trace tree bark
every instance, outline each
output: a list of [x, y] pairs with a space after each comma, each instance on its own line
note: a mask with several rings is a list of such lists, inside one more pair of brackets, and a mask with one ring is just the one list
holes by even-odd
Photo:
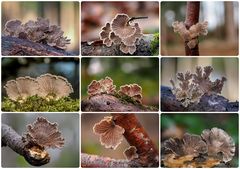
[[102, 94], [100, 95], [98, 95], [92, 96], [84, 100], [82, 100], [81, 105], [81, 110], [84, 111], [95, 111], [100, 112], [98, 111], [111, 112], [134, 112], [153, 111], [157, 111], [158, 109], [151, 107], [146, 106], [139, 104], [135, 104], [124, 101], [124, 102], [122, 101], [118, 98], [112, 95]]
[[128, 142], [130, 146], [135, 146], [137, 150], [138, 157], [135, 161], [142, 165], [140, 166], [142, 167], [158, 167], [159, 165], [159, 154], [157, 149], [155, 145], [137, 118], [134, 113], [129, 114], [117, 113], [112, 113], [113, 118], [115, 123], [125, 129], [124, 136]]
[[[83, 56], [126, 56], [131, 54], [126, 54], [120, 51], [120, 45], [115, 45], [114, 43], [111, 47], [107, 47], [105, 44], [104, 45], [100, 39], [99, 41], [89, 42], [82, 42], [81, 45], [81, 52]], [[138, 46], [137, 44], [137, 47], [136, 52], [132, 55], [141, 56], [150, 56], [154, 55], [151, 52], [151, 43], [154, 39], [154, 35], [152, 34], [148, 34], [150, 35], [144, 35], [144, 36], [140, 41]]]
[[2, 55], [5, 56], [48, 56], [74, 56], [74, 54], [67, 52], [61, 49], [57, 49], [55, 48], [44, 44], [38, 43], [33, 42], [26, 39], [22, 39], [14, 37], [8, 36], [2, 36], [2, 45], [1, 43], [2, 49]]
[[[185, 23], [186, 28], [188, 29], [193, 25], [197, 23], [198, 23], [199, 19], [200, 2], [198, 1], [191, 1], [187, 2], [186, 16]], [[197, 44], [194, 48], [190, 49], [187, 44], [188, 42], [189, 41], [185, 41], [185, 52], [187, 56], [199, 56], [199, 51], [198, 46]]]
[[238, 111], [239, 107], [239, 103], [238, 101], [234, 102], [228, 102], [230, 101], [222, 96], [214, 94], [207, 96], [209, 95], [203, 95], [198, 104], [194, 104], [190, 105], [187, 107], [182, 106], [180, 102], [176, 100], [175, 96], [173, 95], [170, 87], [162, 86], [161, 87], [161, 110], [164, 111], [199, 111], [224, 112], [234, 112]]
[[9, 126], [5, 124], [2, 124], [1, 129], [2, 138], [1, 139], [2, 143], [2, 147], [5, 146], [7, 146], [20, 155], [23, 156], [28, 163], [34, 166], [40, 166], [48, 163], [50, 160], [49, 156], [46, 156], [46, 158], [40, 160], [38, 157], [33, 157], [29, 151], [29, 150], [31, 147], [24, 142], [23, 141], [22, 136], [21, 136], [13, 129]]

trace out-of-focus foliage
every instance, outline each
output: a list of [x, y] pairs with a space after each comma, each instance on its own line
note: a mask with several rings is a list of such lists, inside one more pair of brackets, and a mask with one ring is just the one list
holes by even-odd
[[61, 76], [65, 77], [72, 86], [74, 91], [70, 96], [70, 97], [74, 99], [78, 99], [79, 97], [79, 59], [77, 58], [3, 58], [2, 61], [2, 98], [7, 97], [6, 92], [4, 88], [3, 87], [9, 79], [10, 80], [14, 80], [18, 77], [29, 76], [33, 78], [39, 77], [40, 75], [48, 73], [55, 75]]
[[145, 34], [153, 34], [159, 32], [159, 3], [156, 1], [126, 2], [117, 2], [81, 2], [81, 41], [89, 41], [98, 40], [101, 29], [107, 22], [111, 22], [115, 15], [119, 13], [126, 13], [129, 17], [148, 16], [148, 19], [136, 20]]
[[224, 84], [222, 91], [220, 95], [222, 95], [231, 101], [235, 101], [240, 99], [238, 95], [239, 91], [239, 81], [238, 83], [239, 71], [238, 58], [232, 58], [228, 57], [230, 58], [162, 58], [161, 63], [161, 85], [170, 86], [171, 86], [170, 80], [172, 79], [176, 82], [177, 81], [176, 76], [176, 74], [181, 72], [186, 73], [186, 71], [191, 71], [189, 72], [195, 73], [196, 69], [196, 66], [200, 66], [203, 67], [208, 66], [212, 66], [214, 70], [213, 71], [210, 76], [211, 81], [215, 81], [216, 79], [220, 79], [225, 76], [227, 80]]
[[81, 95], [83, 99], [87, 97], [87, 87], [91, 82], [93, 80], [99, 80], [107, 76], [113, 78], [113, 82], [117, 87], [118, 91], [122, 85], [136, 83], [142, 87], [143, 97], [143, 104], [148, 105], [155, 105], [157, 108], [159, 104], [159, 62], [158, 58], [98, 58], [83, 58], [81, 61]]
[[21, 103], [17, 102], [19, 101], [13, 101], [6, 97], [5, 97], [3, 102], [2, 103], [2, 111], [17, 112], [46, 112], [74, 112], [79, 111], [79, 99], [72, 99], [69, 97], [62, 98], [58, 100], [51, 100], [49, 101], [38, 96], [30, 96], [25, 102]]
[[[93, 129], [94, 124], [95, 124], [101, 121], [105, 116], [109, 116], [111, 114], [104, 114], [94, 113], [88, 114], [90, 113], [83, 113], [81, 117], [81, 152], [83, 153], [94, 154], [107, 157], [118, 159], [125, 159], [125, 157], [123, 153], [125, 149], [126, 149], [130, 146], [124, 137], [122, 143], [118, 146], [116, 150], [110, 149], [105, 148], [102, 144], [101, 146], [99, 135], [94, 134]], [[136, 115], [139, 121], [143, 126], [146, 131], [156, 146], [157, 147], [159, 147], [158, 142], [159, 144], [159, 115], [156, 113], [150, 113], [138, 114], [140, 113], [136, 114]]]
[[[59, 114], [53, 113], [47, 113], [49, 114], [44, 113], [40, 114], [36, 113], [11, 113], [9, 114], [2, 114], [2, 122], [10, 126], [21, 136], [26, 130], [26, 125], [35, 122], [36, 118], [40, 116], [45, 117], [48, 121], [52, 122], [56, 122], [58, 124], [58, 128], [61, 132], [64, 139], [65, 139], [64, 143], [64, 147], [60, 149], [48, 149], [51, 158], [49, 163], [40, 167], [50, 167], [54, 168], [61, 167], [69, 167], [67, 168], [79, 167], [79, 158], [80, 160], [79, 153], [79, 115], [76, 113], [63, 113]], [[2, 147], [1, 152], [2, 150], [2, 167], [20, 168], [21, 167], [33, 167], [28, 164], [24, 158], [18, 154], [8, 147]]]
[[[231, 55], [237, 55], [239, 50], [238, 34], [239, 28], [239, 3], [235, 1], [231, 1], [225, 2], [221, 1], [202, 1], [200, 5], [200, 13], [199, 22], [208, 21], [208, 35], [203, 37], [199, 37], [199, 47], [200, 55]], [[180, 36], [176, 33], [174, 33], [172, 25], [173, 21], [185, 21], [186, 15], [186, 6], [187, 2], [185, 1], [183, 2], [162, 2], [161, 5], [161, 51], [162, 55], [185, 55], [185, 51], [184, 42]]]
[[227, 115], [226, 113], [218, 114], [214, 113], [210, 114], [206, 114], [200, 113], [196, 114], [190, 113], [191, 114], [181, 113], [173, 114], [162, 114], [161, 117], [161, 142], [171, 137], [173, 138], [176, 137], [182, 137], [185, 132], [191, 133], [200, 135], [204, 129], [210, 129], [214, 127], [217, 127], [222, 129], [226, 131], [233, 139], [235, 143], [236, 147], [235, 156], [231, 162], [231, 167], [235, 167], [238, 166], [238, 152], [239, 148], [238, 145], [239, 143], [238, 114], [228, 113]]
[[37, 2], [30, 2], [24, 1], [18, 2], [14, 1], [10, 2], [5, 0], [2, 4], [2, 31], [3, 29], [5, 24], [8, 20], [17, 19], [23, 22], [24, 23], [28, 22], [30, 20], [36, 20], [38, 16], [47, 19], [49, 19], [51, 26], [52, 24], [60, 26], [61, 28], [64, 32], [64, 36], [67, 36], [70, 40], [71, 38], [71, 44], [67, 46], [67, 51], [71, 52], [77, 55], [78, 55], [79, 51], [79, 2], [75, 1], [70, 2], [64, 1], [66, 2], [45, 2], [41, 1]]

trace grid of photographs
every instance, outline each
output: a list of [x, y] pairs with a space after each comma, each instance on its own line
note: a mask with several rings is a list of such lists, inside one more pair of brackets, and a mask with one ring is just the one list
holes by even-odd
[[1, 148], [1, 168], [146, 168], [239, 168], [239, 0], [237, 1], [1, 1], [1, 72]]

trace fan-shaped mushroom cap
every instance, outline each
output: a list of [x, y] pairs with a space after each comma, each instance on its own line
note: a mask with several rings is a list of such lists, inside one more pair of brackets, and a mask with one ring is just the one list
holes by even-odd
[[39, 85], [39, 90], [38, 95], [44, 98], [49, 99], [53, 99], [57, 100], [63, 97], [65, 97], [69, 96], [69, 94], [73, 92], [73, 90], [72, 86], [67, 80], [67, 79], [61, 76], [58, 76], [50, 74], [47, 73], [47, 74], [42, 75], [36, 79]]
[[136, 159], [134, 158], [138, 158], [137, 150], [135, 146], [132, 146], [128, 147], [126, 150], [125, 148], [124, 155], [126, 158], [126, 159], [131, 160]]
[[32, 142], [38, 145], [43, 147], [54, 148], [59, 148], [63, 147], [64, 143], [64, 138], [62, 138], [57, 126], [57, 123], [51, 123], [46, 119], [43, 117], [38, 117], [36, 121], [32, 124], [29, 124], [27, 127], [27, 132], [23, 138], [25, 142]]
[[207, 144], [208, 148], [208, 154], [211, 156], [216, 156], [220, 153], [222, 153], [222, 160], [225, 162], [231, 161], [235, 153], [235, 144], [232, 138], [223, 130], [215, 127], [215, 128], [210, 129], [212, 130], [206, 129], [204, 130], [201, 135]]
[[96, 134], [100, 135], [100, 140], [101, 144], [105, 146], [107, 148], [111, 148], [116, 149], [118, 145], [122, 142], [123, 138], [123, 133], [126, 131], [121, 126], [117, 125], [113, 122], [113, 120], [111, 116], [104, 117], [100, 122], [95, 124], [93, 128], [93, 132]]
[[108, 47], [110, 47], [112, 44], [112, 39], [111, 41], [110, 36], [111, 28], [110, 23], [105, 23], [107, 24], [103, 27], [102, 27], [101, 31], [99, 35], [100, 35], [100, 39], [103, 40], [103, 44], [104, 44]]
[[19, 29], [23, 30], [22, 25], [21, 27], [22, 22], [19, 20], [10, 20], [6, 22], [4, 31], [4, 35], [9, 36], [17, 37], [19, 32]]
[[6, 85], [4, 87], [6, 90], [8, 97], [12, 100], [17, 101], [18, 99], [23, 100], [30, 96], [36, 95], [38, 92], [39, 87], [38, 84], [35, 79], [32, 78], [28, 76], [24, 77], [20, 77], [15, 80], [13, 80], [7, 81]]
[[120, 87], [119, 93], [122, 94], [132, 97], [133, 99], [141, 103], [142, 101], [142, 90], [141, 86], [140, 86], [136, 84], [131, 84], [129, 85], [125, 85]]
[[129, 36], [131, 36], [135, 33], [136, 29], [136, 28], [132, 26], [128, 23], [129, 19], [130, 19], [128, 15], [124, 14], [117, 14], [113, 20], [112, 19], [111, 26], [112, 30], [115, 34], [116, 35], [120, 37], [121, 38], [125, 38]]
[[115, 44], [121, 44], [122, 39], [120, 38], [118, 38], [120, 37], [114, 34], [116, 33], [112, 32], [110, 34], [110, 40]]
[[128, 36], [128, 37], [122, 39], [122, 42], [127, 46], [132, 46], [136, 45], [137, 38], [138, 39], [140, 39], [143, 35], [141, 30], [138, 24], [139, 23], [135, 23], [134, 28], [135, 26], [136, 31], [135, 32], [132, 36]]
[[123, 53], [128, 54], [126, 53], [134, 54], [134, 53], [136, 50], [136, 46], [135, 45], [133, 46], [127, 46], [123, 43], [121, 43], [120, 48], [120, 49]]

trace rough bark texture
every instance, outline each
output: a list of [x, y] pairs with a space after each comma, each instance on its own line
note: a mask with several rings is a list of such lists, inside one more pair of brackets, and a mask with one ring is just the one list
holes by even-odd
[[173, 95], [170, 87], [162, 86], [161, 87], [161, 110], [164, 111], [209, 111], [220, 112], [218, 111], [225, 112], [233, 112], [238, 111], [239, 107], [239, 103], [238, 101], [234, 102], [228, 102], [230, 101], [222, 96], [213, 94], [214, 95], [205, 95], [203, 96], [198, 104], [193, 104], [187, 107], [182, 106], [180, 102], [176, 100], [175, 96]]
[[34, 166], [40, 166], [45, 164], [49, 162], [49, 156], [46, 156], [46, 158], [39, 160], [38, 157], [34, 157], [30, 155], [29, 149], [32, 147], [23, 142], [22, 136], [21, 136], [14, 130], [9, 126], [5, 124], [2, 124], [1, 129], [2, 138], [1, 139], [2, 143], [2, 147], [5, 146], [7, 146], [20, 155], [23, 156], [28, 163]]
[[2, 49], [2, 55], [5, 56], [73, 56], [74, 54], [69, 53], [63, 50], [52, 47], [44, 44], [38, 43], [33, 42], [25, 39], [21, 39], [14, 37], [6, 36], [2, 36], [2, 45], [1, 43]]
[[[187, 29], [188, 29], [193, 25], [197, 23], [198, 23], [199, 19], [200, 2], [196, 1], [192, 2], [193, 1], [191, 1], [187, 2], [186, 16], [185, 23]], [[185, 52], [187, 56], [199, 56], [199, 51], [198, 46], [197, 44], [195, 48], [190, 49], [187, 44], [188, 42], [187, 40], [185, 43]]]
[[[120, 45], [113, 45], [110, 47], [108, 47], [101, 42], [103, 41], [96, 41], [94, 42], [82, 42], [81, 45], [81, 52], [83, 56], [120, 56], [131, 55], [129, 54], [124, 54], [124, 53], [120, 51]], [[137, 44], [137, 47], [136, 52], [132, 55], [141, 56], [150, 56], [154, 55], [151, 52], [150, 45], [152, 40], [153, 42], [154, 38], [154, 35], [150, 34], [151, 35], [144, 35], [144, 36], [140, 41], [138, 46]]]
[[116, 112], [132, 112], [153, 111], [157, 111], [153, 109], [142, 105], [140, 104], [135, 104], [121, 101], [121, 100], [114, 96], [105, 94], [100, 94], [102, 95], [97, 95], [89, 97], [88, 99], [82, 100], [81, 105], [81, 110], [84, 111], [93, 111]]
[[159, 165], [159, 154], [157, 149], [155, 145], [143, 127], [140, 123], [135, 115], [136, 114], [127, 114], [113, 113], [112, 115], [115, 123], [125, 129], [124, 136], [128, 142], [130, 146], [134, 146], [136, 147], [139, 158], [138, 157], [135, 161], [140, 164], [141, 164], [141, 167], [158, 167]]
[[83, 153], [81, 153], [81, 167], [98, 168], [127, 168], [137, 165], [134, 162], [126, 160], [120, 160], [112, 159], [108, 157], [103, 157], [96, 155], [91, 155]]

